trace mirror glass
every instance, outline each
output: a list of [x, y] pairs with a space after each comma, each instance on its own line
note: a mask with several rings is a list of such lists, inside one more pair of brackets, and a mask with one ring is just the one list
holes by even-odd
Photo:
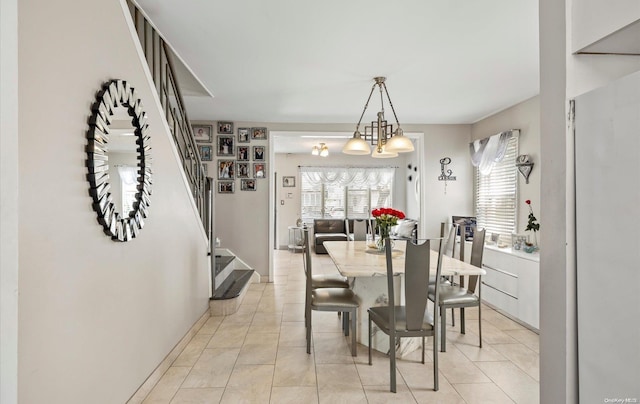
[[108, 158], [109, 164], [109, 175], [111, 182], [111, 190], [113, 203], [117, 211], [123, 219], [129, 217], [135, 212], [134, 205], [136, 197], [138, 182], [138, 169], [137, 149], [135, 131], [132, 118], [128, 113], [128, 108], [123, 106], [114, 107], [113, 119], [109, 127], [110, 132]]

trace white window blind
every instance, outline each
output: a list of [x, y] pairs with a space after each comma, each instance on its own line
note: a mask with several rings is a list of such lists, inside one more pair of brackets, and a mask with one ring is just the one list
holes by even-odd
[[510, 244], [512, 235], [516, 231], [517, 205], [517, 170], [515, 164], [518, 151], [518, 136], [513, 136], [509, 141], [502, 161], [495, 163], [489, 175], [482, 175], [479, 169], [475, 168], [475, 209], [477, 220], [477, 227], [486, 229], [488, 234], [493, 233], [500, 233], [500, 240]]

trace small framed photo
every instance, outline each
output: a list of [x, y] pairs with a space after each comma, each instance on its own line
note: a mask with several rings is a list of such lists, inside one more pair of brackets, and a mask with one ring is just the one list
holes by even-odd
[[250, 172], [249, 163], [243, 163], [239, 162], [237, 163], [236, 164], [237, 178], [250, 178]]
[[196, 142], [203, 143], [212, 143], [212, 139], [213, 125], [192, 125], [192, 129], [194, 138]]
[[295, 177], [293, 176], [283, 176], [283, 187], [295, 187]]
[[237, 133], [238, 139], [238, 143], [248, 143], [250, 142], [250, 138], [251, 128], [238, 128]]
[[225, 194], [234, 193], [235, 185], [235, 181], [218, 181], [218, 193]]
[[266, 140], [267, 138], [267, 128], [263, 127], [258, 127], [256, 128], [251, 128], [252, 132], [251, 138], [257, 140]]
[[226, 180], [235, 179], [235, 160], [218, 160], [218, 180]]
[[266, 164], [264, 163], [253, 163], [253, 175], [255, 179], [261, 179], [266, 178]]
[[253, 146], [253, 160], [258, 161], [264, 161], [265, 159], [265, 147], [263, 146]]
[[234, 136], [217, 135], [217, 156], [235, 156], [234, 143]]
[[231, 122], [219, 121], [217, 124], [217, 133], [220, 134], [233, 134], [234, 132], [233, 127], [233, 123]]
[[237, 149], [238, 149], [238, 153], [237, 160], [240, 161], [248, 161], [250, 160], [249, 156], [250, 148], [249, 146], [238, 146]]
[[256, 181], [252, 179], [244, 179], [242, 180], [241, 181], [241, 190], [244, 191], [256, 191]]
[[198, 148], [200, 156], [201, 161], [212, 161], [212, 146], [208, 145], [199, 145]]

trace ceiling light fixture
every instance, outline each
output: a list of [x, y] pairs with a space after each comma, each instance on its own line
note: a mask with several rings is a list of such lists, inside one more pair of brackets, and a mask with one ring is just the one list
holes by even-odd
[[324, 143], [319, 143], [319, 145], [315, 145], [313, 146], [311, 154], [316, 156], [318, 155], [322, 157], [327, 157], [329, 154], [328, 146]]
[[[390, 158], [397, 157], [399, 153], [410, 152], [414, 151], [413, 143], [408, 138], [404, 136], [387, 89], [385, 83], [385, 77], [374, 77], [375, 81], [361, 115], [352, 138], [346, 143], [342, 150], [344, 154], [359, 155], [371, 154], [373, 158]], [[381, 110], [377, 114], [377, 121], [372, 121], [370, 126], [365, 126], [364, 135], [359, 132], [360, 125], [376, 86], [379, 86], [381, 101]], [[383, 88], [395, 119], [397, 128], [394, 132], [393, 125], [387, 123], [384, 116], [384, 103]], [[372, 153], [368, 141], [375, 146]]]

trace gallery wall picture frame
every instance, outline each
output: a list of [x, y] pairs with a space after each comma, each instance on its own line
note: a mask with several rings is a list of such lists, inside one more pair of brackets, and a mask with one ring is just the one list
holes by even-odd
[[249, 163], [239, 162], [237, 163], [236, 164], [236, 174], [237, 178], [250, 178], [250, 167]]
[[235, 157], [235, 148], [234, 146], [235, 140], [233, 135], [227, 136], [229, 135], [217, 135], [217, 156], [228, 156]]
[[237, 132], [238, 142], [239, 143], [250, 143], [251, 135], [251, 128], [238, 128]]
[[192, 125], [192, 129], [194, 138], [196, 142], [201, 143], [211, 143], [212, 141], [213, 125]]
[[218, 160], [217, 164], [218, 170], [218, 180], [230, 180], [235, 179], [235, 160]]
[[217, 133], [220, 134], [232, 134], [234, 133], [233, 126], [233, 122], [223, 121], [219, 121], [217, 124]]
[[267, 173], [266, 168], [267, 170], [266, 163], [253, 163], [253, 178], [256, 179], [262, 179], [266, 178]]
[[295, 187], [295, 176], [283, 176], [283, 187]]
[[265, 159], [265, 147], [263, 146], [253, 146], [253, 160], [256, 161], [264, 161]]
[[241, 180], [241, 190], [244, 191], [256, 191], [257, 187], [256, 181], [252, 179], [245, 179]]
[[198, 149], [200, 156], [201, 161], [212, 161], [212, 146], [210, 145], [200, 145], [199, 144]]
[[265, 127], [254, 127], [256, 128], [252, 128], [251, 137], [252, 139], [257, 140], [266, 140], [267, 138], [267, 128]]
[[218, 193], [223, 194], [230, 194], [234, 193], [235, 189], [235, 181], [218, 181]]
[[250, 154], [249, 156], [250, 150], [250, 146], [238, 146], [237, 149], [238, 149], [237, 158], [238, 161], [249, 161], [250, 159]]

